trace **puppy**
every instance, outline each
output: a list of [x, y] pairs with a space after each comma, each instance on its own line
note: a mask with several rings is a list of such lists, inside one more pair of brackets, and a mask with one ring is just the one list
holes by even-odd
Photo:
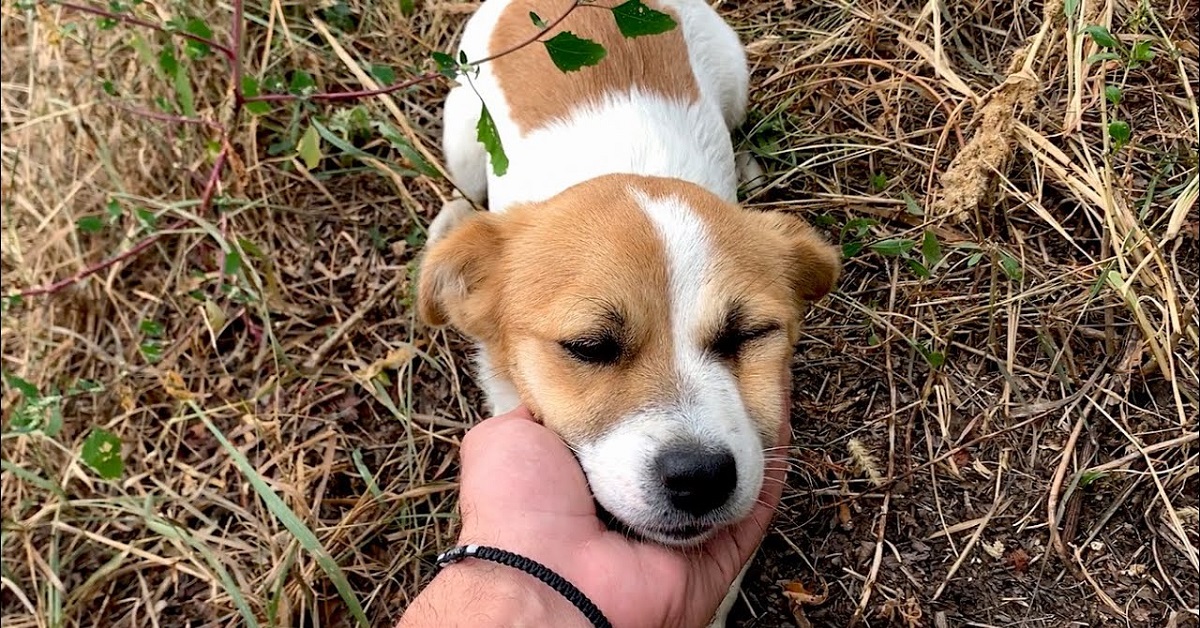
[[[620, 34], [611, 11], [594, 5], [576, 8], [542, 40], [565, 30], [603, 45], [607, 55], [596, 65], [564, 74], [539, 42], [487, 62], [450, 92], [445, 105], [443, 146], [449, 176], [466, 197], [449, 202], [435, 220], [420, 272], [417, 307], [429, 325], [451, 325], [477, 343], [476, 370], [493, 414], [524, 403], [575, 450], [598, 503], [624, 528], [650, 541], [677, 546], [694, 546], [750, 512], [763, 484], [765, 449], [772, 446], [787, 412], [791, 360], [804, 304], [830, 292], [840, 273], [839, 254], [798, 217], [745, 210], [736, 204], [739, 180], [762, 173], [751, 158], [736, 158], [730, 134], [744, 120], [749, 69], [735, 32], [702, 0], [647, 0], [648, 7], [670, 15], [678, 26], [665, 33], [628, 39]], [[539, 30], [530, 13], [548, 24], [571, 9], [572, 0], [486, 0], [465, 26], [460, 49], [470, 61], [493, 56], [532, 38]], [[498, 177], [476, 135], [483, 99], [509, 159], [508, 170]], [[489, 212], [473, 212], [471, 202], [488, 205]], [[736, 584], [717, 619], [729, 610]]]

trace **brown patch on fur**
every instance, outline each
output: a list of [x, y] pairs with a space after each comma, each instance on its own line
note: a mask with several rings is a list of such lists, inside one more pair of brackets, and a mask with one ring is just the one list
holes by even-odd
[[[803, 221], [786, 215], [750, 212], [724, 202], [696, 185], [676, 180], [611, 174], [577, 185], [545, 202], [517, 206], [502, 214], [479, 214], [468, 219], [429, 251], [422, 267], [418, 305], [424, 319], [437, 325], [448, 321], [486, 346], [497, 375], [510, 379], [533, 412], [571, 443], [595, 436], [636, 409], [657, 402], [668, 402], [680, 392], [675, 368], [668, 263], [664, 243], [631, 190], [640, 190], [652, 198], [674, 196], [689, 205], [704, 222], [713, 246], [713, 274], [699, 319], [704, 322], [692, 340], [703, 348], [736, 302], [752, 320], [778, 322], [785, 331], [751, 344], [731, 366], [743, 400], [767, 442], [772, 442], [782, 419], [792, 348], [797, 337], [802, 300], [820, 297], [831, 288], [839, 270], [836, 250], [823, 243]], [[606, 329], [616, 332], [625, 343], [625, 358], [611, 366], [588, 365], [575, 360], [558, 344]]]
[[[555, 66], [542, 45], [531, 45], [491, 61], [492, 69], [509, 105], [511, 116], [523, 134], [565, 117], [581, 104], [601, 101], [606, 94], [628, 92], [634, 87], [670, 98], [691, 102], [699, 99], [699, 89], [690, 64], [681, 26], [662, 34], [627, 39], [620, 34], [610, 11], [599, 6], [584, 6], [576, 9], [561, 23], [544, 36], [543, 40], [564, 31], [600, 43], [608, 53], [599, 64], [565, 74]], [[534, 36], [539, 29], [529, 17], [531, 10], [548, 22], [569, 10], [572, 0], [516, 0], [504, 9], [489, 43], [489, 52], [494, 55], [512, 48]], [[645, 4], [656, 10], [671, 13], [651, 0]]]

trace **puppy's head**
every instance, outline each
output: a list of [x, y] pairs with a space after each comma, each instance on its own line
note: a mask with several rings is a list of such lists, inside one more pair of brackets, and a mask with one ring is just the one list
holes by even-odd
[[726, 203], [699, 187], [675, 180], [613, 175], [582, 183], [544, 202], [515, 207], [503, 214], [481, 213], [468, 218], [428, 250], [421, 269], [418, 300], [421, 316], [432, 325], [451, 324], [484, 346], [497, 376], [511, 381], [531, 411], [575, 449], [597, 501], [616, 519], [643, 537], [669, 544], [692, 544], [749, 513], [762, 485], [765, 448], [772, 446], [786, 412], [791, 357], [803, 304], [830, 292], [840, 271], [839, 254], [800, 220], [784, 214], [751, 212]]

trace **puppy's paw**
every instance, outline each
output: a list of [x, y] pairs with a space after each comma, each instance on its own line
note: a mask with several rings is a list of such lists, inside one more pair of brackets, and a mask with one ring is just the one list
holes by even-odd
[[753, 193], [763, 187], [767, 182], [767, 174], [750, 150], [736, 154], [735, 165], [739, 184], [745, 194]]
[[461, 197], [455, 197], [445, 203], [438, 214], [431, 223], [428, 230], [427, 247], [431, 246], [449, 233], [465, 219], [476, 211], [470, 201]]

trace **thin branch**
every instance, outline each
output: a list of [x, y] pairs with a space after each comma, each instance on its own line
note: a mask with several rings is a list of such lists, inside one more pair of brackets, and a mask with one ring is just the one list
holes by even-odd
[[[220, 52], [231, 62], [235, 61], [236, 56], [230, 48], [212, 40], [183, 31], [171, 30], [161, 25], [124, 14], [116, 13], [97, 7], [66, 2], [56, 2], [55, 4], [69, 10], [90, 14], [111, 19], [125, 23], [147, 28], [170, 35], [178, 36], [210, 47]], [[242, 3], [238, 2], [234, 4], [240, 5]]]
[[242, 98], [243, 103], [260, 102], [281, 102], [299, 100], [333, 101], [354, 100], [374, 96], [387, 94], [404, 89], [423, 82], [435, 79], [443, 75], [438, 72], [430, 72], [399, 83], [378, 89], [338, 92], [332, 92], [316, 93], [304, 96], [292, 94], [269, 94]]
[[[405, 81], [378, 89], [335, 92], [316, 93], [304, 96], [292, 94], [272, 94], [249, 97], [242, 97], [242, 102], [285, 102], [303, 99], [308, 100], [329, 102], [347, 100], [353, 100], [388, 94], [428, 81], [435, 80], [444, 76], [441, 72], [431, 71]], [[489, 62], [510, 54], [536, 42], [544, 35], [562, 22], [576, 9], [583, 5], [577, 0], [567, 11], [525, 40], [505, 50], [476, 61], [470, 61], [465, 65], [474, 66]], [[236, 86], [237, 94], [241, 96], [240, 79]], [[236, 1], [235, 7], [240, 7], [241, 3]]]
[[[165, 232], [177, 229], [185, 225], [187, 221], [176, 221], [163, 230], [146, 237], [125, 251], [82, 269], [70, 276], [52, 283], [26, 289], [16, 294], [23, 298], [53, 294], [139, 254], [161, 239]], [[200, 212], [204, 213], [210, 207], [229, 153], [227, 144], [218, 155], [206, 182], [201, 198]]]
[[224, 132], [224, 127], [214, 121], [198, 118], [187, 117], [159, 112], [147, 109], [129, 106], [117, 103], [111, 103], [113, 107], [121, 110], [133, 115], [174, 124], [204, 126], [220, 132]]

